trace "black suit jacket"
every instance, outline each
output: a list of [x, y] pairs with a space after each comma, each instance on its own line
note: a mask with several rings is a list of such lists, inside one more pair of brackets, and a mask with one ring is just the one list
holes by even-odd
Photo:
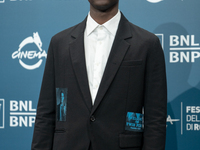
[[[38, 106], [32, 145], [32, 150], [88, 150], [90, 144], [93, 150], [119, 150], [123, 149], [132, 150], [164, 150], [165, 145], [166, 125], [166, 105], [167, 101], [165, 63], [162, 49], [158, 38], [153, 34], [132, 24], [122, 15], [117, 32], [108, 60], [93, 107], [89, 89], [84, 52], [84, 32], [86, 23], [86, 19], [77, 25], [59, 33], [52, 38], [49, 48], [48, 54]], [[56, 120], [57, 113], [59, 113], [58, 109], [56, 110], [57, 101], [56, 88], [67, 89], [66, 105], [66, 120], [62, 121]], [[127, 130], [127, 113], [130, 112], [133, 114], [141, 114], [144, 107], [144, 130]]]

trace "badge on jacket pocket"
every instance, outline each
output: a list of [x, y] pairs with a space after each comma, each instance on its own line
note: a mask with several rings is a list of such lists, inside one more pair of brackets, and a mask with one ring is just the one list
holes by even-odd
[[144, 127], [143, 122], [143, 114], [139, 113], [129, 112], [127, 112], [126, 121], [125, 130], [140, 132], [143, 132], [143, 125]]
[[57, 104], [56, 109], [56, 120], [59, 121], [66, 121], [67, 109], [67, 88], [56, 88], [56, 100]]

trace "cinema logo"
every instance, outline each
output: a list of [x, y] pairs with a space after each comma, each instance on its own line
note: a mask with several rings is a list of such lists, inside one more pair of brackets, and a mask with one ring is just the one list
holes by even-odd
[[[12, 55], [12, 59], [18, 59], [21, 66], [28, 70], [33, 70], [37, 68], [39, 68], [43, 61], [42, 57], [43, 58], [46, 58], [47, 56], [46, 51], [42, 49], [42, 42], [38, 33], [38, 32], [34, 33], [33, 32], [33, 37], [30, 36], [24, 39], [20, 44], [18, 50], [13, 53]], [[27, 63], [27, 59], [29, 62], [29, 63], [28, 65]], [[34, 60], [35, 61], [34, 64], [33, 61], [31, 60]], [[33, 63], [31, 65], [30, 64], [30, 63]]]
[[191, 63], [195, 63], [196, 59], [199, 59], [200, 57], [200, 45], [197, 41], [195, 37], [195, 35], [170, 35], [169, 39], [170, 41], [169, 46], [170, 44], [169, 61], [171, 63], [184, 63], [182, 62]]
[[35, 122], [36, 110], [32, 105], [32, 101], [30, 100], [24, 100], [26, 101], [18, 100], [20, 101], [14, 100], [10, 100], [10, 127], [33, 127], [33, 125]]

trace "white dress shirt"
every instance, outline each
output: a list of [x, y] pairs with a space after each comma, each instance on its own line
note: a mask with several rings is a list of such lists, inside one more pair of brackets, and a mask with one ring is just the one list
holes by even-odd
[[87, 19], [86, 26], [86, 28], [84, 34], [84, 44], [85, 50], [86, 66], [89, 84], [90, 91], [92, 99], [92, 104], [94, 104], [95, 98], [102, 78], [105, 68], [113, 43], [118, 27], [121, 16], [121, 14], [119, 10], [118, 9], [118, 13], [112, 18], [108, 21], [101, 25], [100, 25], [91, 17], [89, 12]]

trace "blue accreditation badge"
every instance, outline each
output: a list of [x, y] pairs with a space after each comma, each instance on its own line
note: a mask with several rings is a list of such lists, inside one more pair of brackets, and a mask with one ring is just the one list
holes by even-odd
[[57, 121], [66, 121], [67, 111], [67, 88], [56, 88], [56, 100], [57, 104], [56, 111], [56, 115]]
[[139, 113], [129, 112], [127, 112], [126, 121], [125, 130], [139, 132], [143, 132], [143, 125], [144, 127], [143, 122], [143, 114]]

